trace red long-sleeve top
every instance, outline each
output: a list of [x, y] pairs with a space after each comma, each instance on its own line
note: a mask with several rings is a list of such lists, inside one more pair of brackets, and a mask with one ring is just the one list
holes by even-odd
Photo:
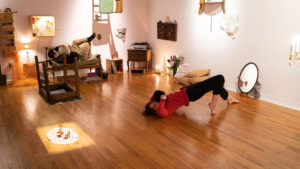
[[[167, 94], [167, 99], [161, 99], [158, 107], [156, 111], [157, 111], [157, 115], [161, 117], [166, 117], [171, 115], [180, 107], [184, 105], [187, 106], [189, 105], [189, 99], [186, 93], [186, 88], [183, 89], [178, 91], [177, 91], [168, 95]], [[154, 99], [152, 95], [151, 101], [155, 100]]]

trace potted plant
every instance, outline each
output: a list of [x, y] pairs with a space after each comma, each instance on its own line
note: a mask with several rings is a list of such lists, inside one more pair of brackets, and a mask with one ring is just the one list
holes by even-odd
[[174, 78], [177, 72], [178, 67], [183, 63], [184, 59], [185, 58], [181, 56], [177, 57], [176, 55], [170, 56], [170, 59], [167, 60], [168, 62], [171, 66], [173, 76]]

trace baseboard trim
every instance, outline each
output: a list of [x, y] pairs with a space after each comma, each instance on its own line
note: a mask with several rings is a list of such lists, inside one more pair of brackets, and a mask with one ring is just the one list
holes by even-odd
[[[261, 97], [258, 99], [261, 100], [274, 104], [288, 108], [295, 110], [300, 111], [300, 105], [299, 103], [287, 101], [286, 99], [275, 96], [270, 95], [265, 93], [261, 93]], [[236, 89], [229, 88], [225, 88], [230, 91], [238, 93]], [[277, 99], [274, 99], [275, 98]]]

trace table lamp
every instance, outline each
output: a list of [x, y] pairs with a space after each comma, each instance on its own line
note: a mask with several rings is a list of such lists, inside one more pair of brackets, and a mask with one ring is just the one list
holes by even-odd
[[24, 43], [24, 48], [27, 52], [26, 51], [27, 54], [27, 58], [29, 64], [29, 53], [28, 52], [30, 48], [29, 43]]

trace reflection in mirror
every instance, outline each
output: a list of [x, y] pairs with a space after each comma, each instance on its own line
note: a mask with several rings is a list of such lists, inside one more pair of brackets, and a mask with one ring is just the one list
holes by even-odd
[[258, 78], [258, 68], [256, 64], [252, 62], [247, 64], [246, 64], [242, 70], [239, 77], [238, 86], [241, 92], [244, 93], [249, 93], [254, 87], [257, 82]]

